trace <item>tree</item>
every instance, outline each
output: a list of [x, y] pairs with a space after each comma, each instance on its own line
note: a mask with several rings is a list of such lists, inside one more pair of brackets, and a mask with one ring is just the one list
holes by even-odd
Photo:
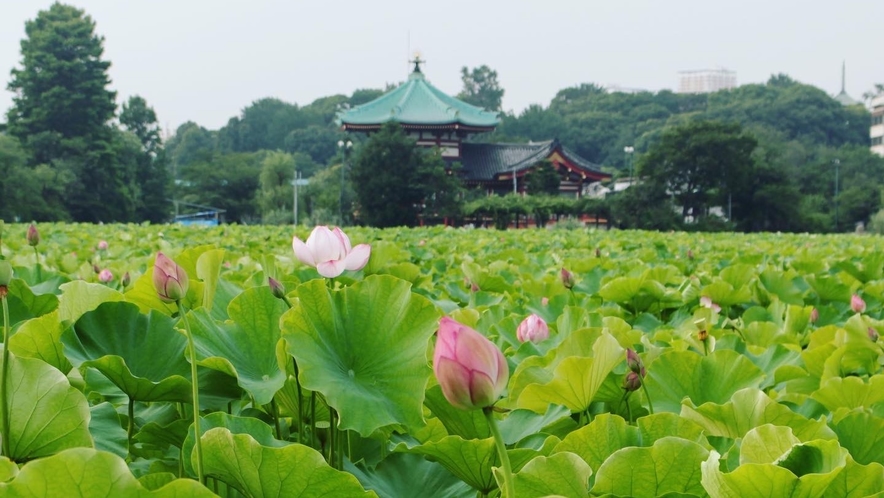
[[258, 194], [258, 204], [261, 212], [262, 220], [265, 224], [272, 224], [293, 223], [293, 191], [292, 182], [295, 170], [302, 171], [316, 168], [310, 157], [301, 153], [293, 155], [276, 151], [278, 152], [269, 152], [262, 162], [261, 171], [259, 179], [260, 187]]
[[534, 195], [558, 195], [559, 189], [561, 182], [561, 178], [554, 165], [547, 160], [535, 166], [526, 176], [527, 189], [529, 194]]
[[256, 200], [262, 161], [267, 153], [259, 152], [257, 153], [235, 153], [223, 154], [213, 153], [182, 168], [180, 173], [181, 195], [178, 199], [186, 202], [219, 208], [226, 210], [225, 217], [228, 221], [248, 224], [257, 221], [258, 213]]
[[155, 111], [149, 106], [144, 98], [136, 95], [131, 97], [123, 104], [120, 116], [120, 122], [141, 144], [140, 153], [135, 154], [136, 167], [135, 180], [138, 190], [135, 218], [139, 220], [147, 220], [153, 222], [159, 222], [168, 220], [171, 205], [168, 201], [169, 174], [167, 160], [162, 145], [160, 130]]
[[89, 145], [96, 140], [106, 139], [107, 123], [113, 118], [116, 107], [115, 93], [106, 89], [110, 81], [107, 71], [111, 63], [102, 59], [104, 38], [95, 34], [95, 23], [83, 10], [55, 2], [48, 10], [40, 11], [35, 19], [26, 22], [25, 29], [27, 38], [21, 41], [21, 68], [13, 69], [8, 89], [14, 93], [13, 104], [7, 114], [9, 133], [21, 139], [33, 153], [34, 163], [45, 163], [71, 153], [81, 153], [83, 142], [71, 145], [67, 141], [80, 138], [85, 139]]
[[758, 141], [738, 125], [709, 121], [694, 121], [685, 125], [665, 130], [660, 139], [638, 161], [638, 172], [656, 190], [673, 195], [682, 209], [682, 217], [692, 216], [696, 220], [705, 215], [714, 202], [724, 206], [728, 196], [744, 190], [750, 178], [753, 164], [752, 153]]
[[483, 65], [477, 68], [474, 68], [470, 71], [465, 65], [461, 70], [463, 85], [463, 89], [457, 97], [466, 102], [491, 111], [500, 111], [504, 89], [500, 87], [497, 77], [497, 72], [491, 69], [487, 65]]
[[448, 169], [437, 152], [416, 147], [415, 142], [404, 134], [397, 123], [388, 122], [362, 146], [353, 162], [351, 178], [358, 202], [360, 220], [369, 225], [379, 227], [404, 226], [414, 226], [428, 201], [444, 208], [449, 214], [452, 209], [452, 201], [458, 197], [459, 183], [454, 171]]
[[145, 152], [151, 156], [156, 156], [162, 146], [162, 142], [160, 134], [160, 129], [155, 111], [149, 106], [144, 98], [137, 95], [129, 97], [127, 102], [123, 103], [119, 119], [121, 125], [134, 134], [140, 141]]

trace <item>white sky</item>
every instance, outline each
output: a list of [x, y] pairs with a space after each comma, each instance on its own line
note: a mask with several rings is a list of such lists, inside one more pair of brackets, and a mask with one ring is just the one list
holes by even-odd
[[[461, 89], [460, 67], [486, 64], [497, 71], [505, 92], [503, 109], [520, 111], [533, 102], [546, 105], [559, 89], [587, 82], [657, 90], [677, 87], [677, 71], [721, 67], [736, 71], [739, 83], [764, 82], [772, 74], [781, 72], [835, 94], [840, 90], [841, 61], [847, 61], [847, 92], [857, 100], [876, 83], [884, 83], [884, 0], [729, 0], [545, 0], [349, 1], [253, 0], [236, 2], [228, 0], [75, 0], [97, 23], [97, 32], [105, 37], [105, 59], [111, 61], [112, 86], [121, 103], [132, 94], [141, 94], [156, 111], [163, 126], [173, 129], [188, 119], [215, 130], [256, 99], [273, 96], [303, 106], [320, 97], [402, 81], [407, 76], [409, 51], [420, 50], [427, 62], [424, 68], [430, 82], [452, 95]], [[24, 36], [24, 22], [52, 4], [47, 0], [0, 0], [0, 68], [4, 85], [0, 89], [0, 112], [11, 106], [12, 94], [4, 89], [11, 69], [20, 62], [19, 42]]]

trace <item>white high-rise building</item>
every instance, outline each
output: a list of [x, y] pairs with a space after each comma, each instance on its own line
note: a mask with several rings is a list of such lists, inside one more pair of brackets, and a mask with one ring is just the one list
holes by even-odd
[[871, 124], [870, 128], [871, 150], [880, 156], [884, 156], [884, 92], [871, 99]]
[[678, 73], [679, 79], [677, 93], [709, 93], [724, 89], [729, 89], [737, 87], [737, 79], [736, 72], [725, 69], [704, 69], [706, 70], [683, 71]]

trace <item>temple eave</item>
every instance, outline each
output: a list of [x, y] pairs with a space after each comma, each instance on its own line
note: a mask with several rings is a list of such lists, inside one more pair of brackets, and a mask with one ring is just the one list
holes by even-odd
[[[412, 124], [399, 122], [401, 128], [409, 130], [430, 130], [447, 131], [486, 132], [490, 132], [494, 130], [495, 126], [483, 126], [467, 125], [460, 123], [430, 124]], [[345, 131], [378, 131], [384, 124], [362, 124], [342, 123], [341, 128]]]

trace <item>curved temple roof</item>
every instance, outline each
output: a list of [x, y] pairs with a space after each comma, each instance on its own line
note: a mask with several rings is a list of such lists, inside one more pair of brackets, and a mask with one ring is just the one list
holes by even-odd
[[367, 130], [376, 129], [388, 121], [395, 121], [407, 127], [418, 127], [462, 129], [472, 131], [489, 131], [494, 129], [499, 122], [498, 114], [467, 103], [447, 95], [428, 82], [420, 69], [418, 60], [406, 83], [372, 101], [342, 112], [338, 114], [337, 121], [346, 130]]

